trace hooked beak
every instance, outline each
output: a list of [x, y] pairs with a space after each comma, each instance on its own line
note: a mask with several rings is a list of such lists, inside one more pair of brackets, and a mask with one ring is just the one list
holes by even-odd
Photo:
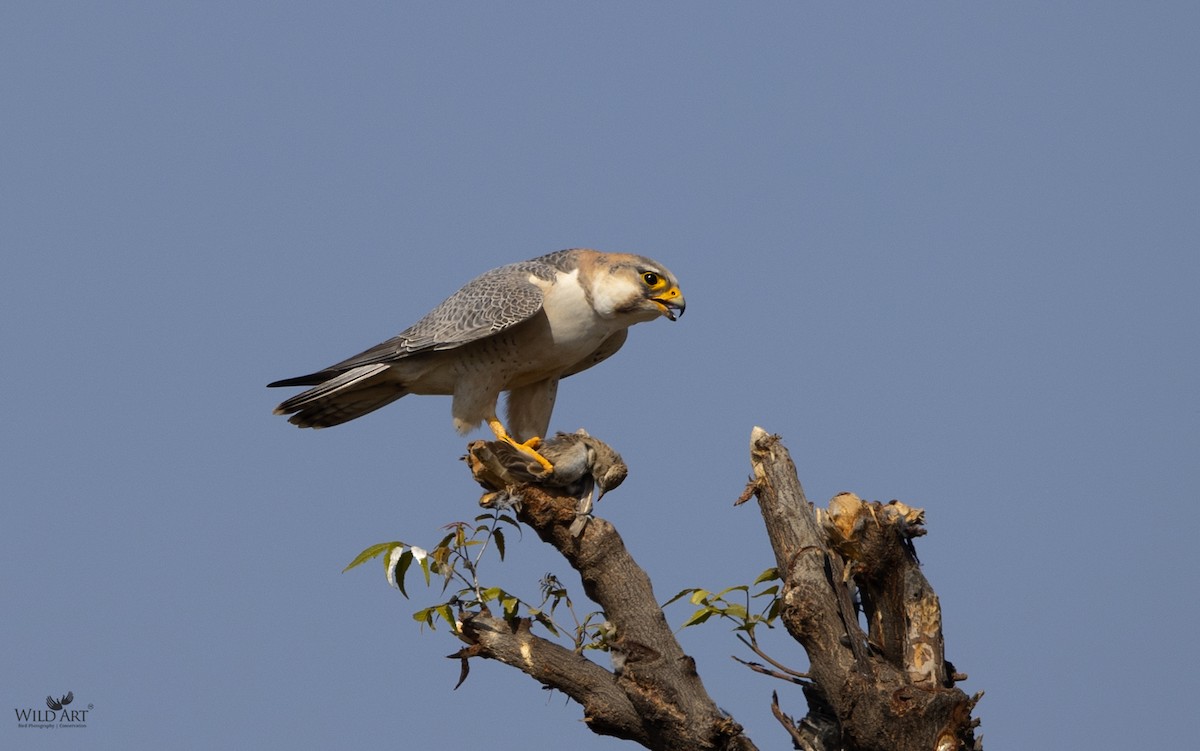
[[684, 298], [677, 287], [673, 287], [660, 295], [649, 299], [658, 305], [662, 314], [672, 321], [674, 321], [681, 317], [685, 311], [686, 305]]

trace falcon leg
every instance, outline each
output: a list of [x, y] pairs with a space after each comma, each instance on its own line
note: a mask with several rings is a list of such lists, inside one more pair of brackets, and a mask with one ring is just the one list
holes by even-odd
[[547, 473], [555, 471], [553, 464], [535, 450], [541, 442], [541, 438], [533, 437], [522, 443], [510, 437], [501, 422], [496, 417], [492, 417], [487, 420], [489, 426], [493, 431], [497, 439], [508, 444], [537, 461]]

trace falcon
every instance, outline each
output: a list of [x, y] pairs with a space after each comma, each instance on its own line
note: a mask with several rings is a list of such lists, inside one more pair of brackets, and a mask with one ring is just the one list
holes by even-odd
[[[494, 269], [476, 277], [402, 333], [363, 352], [314, 373], [269, 383], [269, 387], [308, 386], [312, 387], [282, 402], [274, 411], [301, 428], [327, 428], [365, 415], [409, 394], [452, 396], [451, 412], [455, 428], [463, 435], [485, 421], [498, 439], [528, 454], [550, 472], [554, 466], [536, 451], [549, 426], [559, 380], [592, 367], [613, 355], [626, 341], [629, 326], [664, 316], [674, 322], [685, 311], [685, 301], [674, 275], [662, 265], [646, 257], [571, 248]], [[507, 427], [496, 417], [499, 393], [507, 392]]]

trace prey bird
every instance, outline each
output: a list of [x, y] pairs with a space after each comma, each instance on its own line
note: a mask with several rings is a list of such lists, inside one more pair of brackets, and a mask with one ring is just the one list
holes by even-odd
[[576, 499], [575, 519], [570, 526], [572, 536], [578, 537], [592, 517], [593, 506], [608, 492], [618, 487], [627, 477], [628, 467], [618, 453], [606, 444], [592, 437], [582, 428], [573, 433], [560, 432], [552, 438], [544, 439], [537, 451], [554, 466], [551, 473], [510, 444], [478, 441], [472, 443], [463, 459], [468, 463], [476, 480], [488, 491], [480, 501], [481, 507], [492, 508], [500, 502], [520, 501], [520, 495], [513, 492], [515, 486], [532, 483], [559, 489]]
[[[535, 450], [548, 429], [559, 380], [589, 368], [610, 357], [625, 343], [629, 326], [663, 316], [673, 321], [685, 311], [685, 301], [675, 277], [662, 265], [646, 257], [573, 248], [494, 269], [476, 277], [402, 333], [359, 354], [310, 374], [269, 383], [269, 387], [307, 386], [312, 387], [282, 402], [274, 411], [301, 428], [321, 428], [337, 425], [367, 414], [409, 394], [453, 396], [451, 410], [455, 428], [463, 435], [485, 421], [498, 439], [529, 455], [549, 472], [554, 465]], [[507, 392], [507, 428], [496, 415], [499, 393]]]

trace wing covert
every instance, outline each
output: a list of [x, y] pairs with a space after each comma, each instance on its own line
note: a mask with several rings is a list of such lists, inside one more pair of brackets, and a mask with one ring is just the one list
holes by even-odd
[[325, 371], [341, 371], [358, 366], [397, 360], [418, 352], [452, 349], [497, 333], [529, 319], [542, 309], [543, 291], [530, 277], [548, 282], [553, 281], [557, 269], [537, 259], [492, 269], [472, 280], [400, 334], [355, 356], [331, 366]]

